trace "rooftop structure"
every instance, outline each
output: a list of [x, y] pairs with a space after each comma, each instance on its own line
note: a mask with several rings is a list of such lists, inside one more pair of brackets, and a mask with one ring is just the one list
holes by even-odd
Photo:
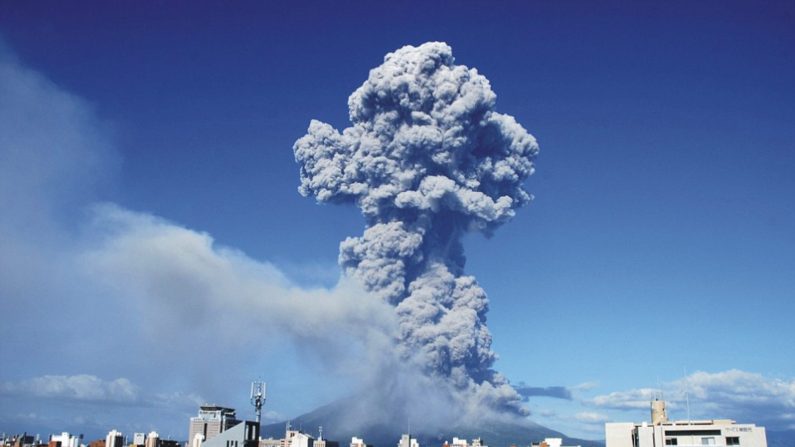
[[410, 435], [408, 434], [403, 434], [401, 437], [400, 441], [398, 443], [398, 447], [419, 447], [419, 444], [417, 440]]
[[232, 427], [225, 430], [221, 433], [208, 439], [201, 444], [202, 447], [258, 447], [259, 443], [259, 424], [253, 421], [243, 421]]
[[668, 421], [664, 401], [656, 400], [651, 403], [652, 423], [605, 423], [605, 433], [606, 447], [651, 447], [674, 446], [684, 447], [699, 446], [714, 446], [718, 447], [731, 446], [754, 447], [767, 447], [766, 435], [764, 427], [758, 427], [753, 424], [739, 424], [732, 420], [724, 419], [677, 421]]
[[190, 419], [189, 435], [188, 440], [192, 447], [200, 444], [239, 424], [241, 422], [236, 419], [235, 409], [211, 404], [204, 404], [200, 408], [197, 416]]

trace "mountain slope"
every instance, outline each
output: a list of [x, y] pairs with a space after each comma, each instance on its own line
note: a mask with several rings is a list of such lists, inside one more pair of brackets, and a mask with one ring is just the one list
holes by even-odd
[[[467, 439], [480, 438], [490, 447], [526, 446], [550, 436], [564, 438], [564, 445], [580, 445], [584, 447], [596, 447], [603, 446], [602, 442], [570, 438], [559, 432], [527, 420], [520, 423], [489, 421], [473, 426], [456, 426], [429, 433], [425, 432], [411, 433], [419, 442], [421, 447], [440, 447], [446, 441], [452, 441], [453, 436]], [[316, 437], [318, 427], [322, 425], [324, 438], [340, 442], [341, 447], [347, 446], [352, 436], [360, 437], [375, 447], [392, 447], [396, 445], [401, 435], [407, 431], [407, 421], [395, 421], [389, 424], [361, 424], [356, 428], [347, 417], [353, 404], [348, 400], [339, 400], [297, 417], [291, 421], [293, 428], [302, 430]], [[262, 426], [262, 437], [280, 438], [284, 436], [286, 422]]]

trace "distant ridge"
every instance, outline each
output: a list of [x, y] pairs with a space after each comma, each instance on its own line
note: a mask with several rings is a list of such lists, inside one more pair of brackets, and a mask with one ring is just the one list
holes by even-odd
[[[559, 432], [527, 420], [527, 423], [517, 423], [488, 421], [479, 426], [454, 427], [433, 433], [411, 433], [419, 442], [421, 447], [441, 447], [445, 441], [452, 441], [453, 436], [470, 440], [479, 436], [488, 447], [526, 447], [547, 437], [562, 437], [565, 445], [580, 445], [584, 447], [604, 447], [604, 442], [571, 438]], [[344, 417], [350, 409], [350, 400], [343, 399], [328, 404], [292, 419], [291, 423], [294, 428], [300, 428], [313, 437], [317, 437], [317, 427], [323, 426], [324, 439], [338, 441], [341, 447], [346, 447], [352, 436], [363, 438], [365, 442], [376, 447], [396, 447], [402, 433], [406, 432], [406, 421], [396, 421], [390, 424], [375, 424], [363, 426], [357, 429], [346, 427]], [[284, 436], [286, 421], [262, 426], [262, 437], [280, 438]]]

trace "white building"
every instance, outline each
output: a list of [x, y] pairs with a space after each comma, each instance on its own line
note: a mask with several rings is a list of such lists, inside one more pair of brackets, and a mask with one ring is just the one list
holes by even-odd
[[398, 447], [419, 447], [419, 444], [417, 440], [409, 435], [410, 434], [406, 434], [402, 435], [400, 440], [398, 443]]
[[[545, 438], [543, 441], [536, 443], [535, 442], [530, 445], [533, 447], [567, 447], [562, 445], [562, 438]], [[572, 446], [575, 447], [581, 447], [579, 446]]]
[[717, 446], [767, 447], [765, 427], [758, 427], [753, 424], [738, 424], [734, 421], [726, 419], [683, 421], [668, 421], [663, 401], [656, 400], [652, 402], [652, 423], [605, 423], [605, 435], [606, 447], [632, 447], [693, 446]]
[[314, 438], [307, 434], [297, 430], [291, 430], [288, 425], [283, 442], [283, 447], [313, 447], [314, 442]]
[[471, 444], [468, 443], [466, 439], [454, 437], [452, 443], [445, 442], [444, 446], [451, 447], [487, 447], [483, 442], [481, 438], [477, 438], [473, 439]]
[[351, 440], [350, 447], [369, 447], [364, 441], [362, 438], [354, 437], [352, 437]]
[[65, 447], [80, 447], [80, 437], [71, 435], [67, 432], [63, 432], [59, 435], [52, 435], [50, 438], [50, 442], [55, 444], [56, 446]]
[[133, 437], [133, 441], [132, 444], [139, 446], [143, 446], [145, 443], [145, 433], [134, 433]]
[[110, 431], [106, 437], [105, 447], [124, 447], [124, 438], [122, 433], [114, 429]]

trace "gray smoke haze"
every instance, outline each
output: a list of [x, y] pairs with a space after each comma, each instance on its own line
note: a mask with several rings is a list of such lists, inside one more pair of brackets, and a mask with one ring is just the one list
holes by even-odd
[[395, 307], [399, 322], [398, 351], [402, 359], [414, 359], [428, 378], [441, 379], [459, 393], [474, 397], [479, 404], [497, 410], [523, 414], [522, 398], [492, 366], [495, 358], [486, 321], [488, 298], [473, 276], [464, 275], [465, 260], [461, 238], [466, 231], [478, 231], [488, 235], [515, 215], [515, 209], [532, 199], [521, 184], [533, 171], [533, 161], [539, 149], [535, 139], [512, 117], [495, 111], [496, 96], [487, 79], [475, 69], [455, 64], [451, 49], [446, 43], [432, 42], [417, 47], [407, 46], [385, 56], [383, 64], [371, 70], [368, 79], [348, 99], [351, 126], [340, 132], [328, 124], [312, 119], [306, 135], [295, 142], [294, 150], [301, 177], [300, 193], [321, 202], [357, 204], [366, 218], [366, 229], [361, 237], [349, 237], [340, 244], [339, 262], [348, 276], [358, 279], [369, 291]]

